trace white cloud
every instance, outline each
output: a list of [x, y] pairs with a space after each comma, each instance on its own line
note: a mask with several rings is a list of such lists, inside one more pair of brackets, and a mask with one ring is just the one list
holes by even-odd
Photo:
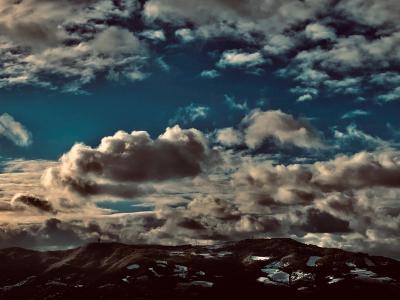
[[139, 41], [134, 34], [126, 29], [115, 27], [110, 27], [100, 33], [90, 42], [90, 46], [93, 51], [105, 55], [115, 56], [132, 53], [137, 53], [139, 49], [140, 51], [141, 45]]
[[344, 14], [349, 17], [353, 20], [360, 23], [365, 25], [369, 25], [373, 27], [381, 27], [384, 32], [388, 31], [390, 32], [399, 29], [397, 18], [400, 11], [398, 4], [396, 0], [384, 0], [380, 1], [368, 0], [353, 0], [351, 1], [346, 1], [338, 3], [336, 10]]
[[328, 80], [324, 81], [324, 85], [328, 88], [327, 89], [335, 93], [350, 94], [357, 94], [360, 92], [361, 88], [362, 78], [360, 77], [355, 77], [353, 78], [346, 78], [339, 80]]
[[364, 111], [366, 110], [357, 109], [356, 110], [350, 111], [342, 115], [341, 119], [352, 119], [359, 116], [365, 116], [370, 115], [370, 112]]
[[300, 102], [309, 101], [313, 99], [313, 96], [310, 94], [305, 94], [300, 96], [299, 96], [297, 100], [297, 102]]
[[175, 31], [175, 36], [183, 42], [186, 43], [190, 42], [194, 40], [195, 40], [195, 36], [192, 30], [191, 30], [187, 28], [182, 28]]
[[271, 138], [282, 144], [291, 144], [303, 148], [323, 148], [324, 146], [317, 131], [312, 128], [306, 121], [296, 119], [291, 115], [285, 113], [279, 110], [262, 111], [258, 110], [253, 110], [243, 121], [246, 127], [244, 131], [245, 135], [245, 141], [248, 147], [254, 149], [260, 147], [266, 139]]
[[378, 95], [377, 98], [378, 101], [387, 102], [395, 101], [400, 100], [400, 87], [396, 87], [396, 88], [384, 94]]
[[[188, 22], [195, 25], [198, 37], [203, 38], [210, 38], [220, 36], [228, 36], [254, 42], [261, 37], [261, 42], [267, 41], [267, 36], [271, 36], [280, 34], [294, 25], [313, 17], [327, 5], [327, 1], [319, 1], [311, 0], [307, 2], [302, 2], [290, 0], [275, 2], [260, 0], [254, 0], [246, 2], [229, 1], [219, 0], [215, 1], [207, 0], [200, 5], [197, 0], [173, 0], [169, 1], [157, 0], [151, 0], [146, 3], [144, 11], [145, 16], [151, 20], [157, 19], [162, 21], [181, 26]], [[253, 33], [259, 33], [255, 39]]]
[[225, 102], [231, 110], [243, 111], [246, 112], [249, 110], [247, 102], [245, 101], [242, 103], [237, 102], [235, 98], [233, 96], [225, 95], [224, 94]]
[[[93, 184], [118, 183], [112, 190], [114, 194], [120, 195], [126, 192], [126, 185], [121, 184], [128, 179], [130, 188], [138, 181], [141, 185], [152, 184], [156, 193], [142, 195], [139, 201], [155, 204], [155, 210], [150, 212], [115, 214], [88, 206], [88, 201], [80, 203], [78, 209], [67, 205], [69, 201], [59, 202], [37, 196], [35, 192], [17, 195], [11, 200], [0, 202], [0, 219], [6, 230], [1, 232], [0, 246], [21, 245], [32, 248], [32, 242], [48, 246], [48, 236], [55, 240], [67, 231], [74, 242], [81, 243], [100, 235], [104, 240], [137, 243], [181, 244], [187, 242], [209, 243], [222, 240], [255, 237], [289, 236], [302, 241], [340, 246], [348, 249], [398, 257], [399, 240], [395, 240], [399, 229], [399, 193], [400, 155], [398, 151], [387, 148], [372, 152], [363, 151], [352, 155], [339, 155], [335, 158], [311, 163], [279, 164], [266, 155], [249, 155], [247, 151], [218, 149], [224, 160], [218, 166], [203, 169], [204, 173], [194, 176], [174, 177], [190, 162], [207, 163], [203, 159], [197, 160], [201, 152], [193, 149], [208, 149], [209, 158], [213, 160], [210, 148], [204, 148], [205, 137], [193, 129], [170, 128], [157, 139], [150, 139], [145, 132], [135, 132], [131, 134], [120, 132], [113, 136], [104, 138], [99, 146], [94, 148], [83, 145], [74, 146], [51, 170], [58, 170], [58, 181], [66, 185], [81, 184], [90, 179]], [[10, 164], [3, 172], [34, 172], [36, 181], [38, 172], [46, 165], [32, 162], [17, 161]], [[171, 146], [179, 152], [179, 159], [170, 164], [172, 155], [164, 151]], [[56, 185], [46, 185], [45, 195], [53, 193], [60, 187]], [[238, 132], [231, 127], [220, 131], [228, 134], [228, 140]], [[57, 213], [57, 219], [48, 220], [47, 215]], [[133, 166], [140, 162], [151, 165], [144, 167]], [[146, 157], [152, 150], [160, 155]], [[28, 190], [33, 181], [24, 181]], [[184, 164], [178, 160], [191, 157]], [[166, 168], [166, 159], [170, 167]]]
[[249, 68], [261, 65], [267, 62], [266, 61], [260, 52], [255, 52], [251, 53], [243, 52], [239, 50], [228, 50], [222, 53], [220, 60], [217, 62], [217, 66], [221, 68], [225, 68], [229, 67], [236, 68]]
[[113, 136], [103, 138], [99, 146], [95, 148], [82, 144], [75, 144], [70, 151], [61, 157], [59, 166], [48, 169], [42, 177], [44, 186], [49, 189], [58, 190], [65, 193], [79, 195], [83, 197], [102, 196], [129, 198], [142, 195], [154, 191], [147, 183], [197, 176], [219, 159], [217, 153], [209, 148], [205, 136], [199, 131], [195, 129], [182, 129], [177, 125], [171, 128], [167, 128], [164, 133], [154, 140], [144, 131], [134, 131], [130, 134], [120, 130]]
[[266, 42], [268, 43], [264, 46], [263, 50], [269, 54], [275, 55], [279, 55], [284, 54], [288, 52], [296, 47], [298, 42], [294, 37], [286, 35], [280, 34], [278, 35], [273, 36]]
[[206, 78], [213, 79], [221, 76], [221, 75], [217, 70], [213, 69], [209, 70], [203, 70], [200, 74], [200, 75], [202, 78]]
[[[132, 32], [117, 26], [106, 26], [107, 20], [114, 18], [129, 18], [130, 14], [138, 8], [136, 1], [128, 1], [121, 6], [113, 2], [105, 0], [84, 1], [84, 2], [62, 0], [57, 2], [32, 0], [13, 2], [2, 0], [0, 4], [0, 11], [3, 15], [0, 22], [0, 51], [1, 61], [7, 62], [0, 72], [0, 87], [4, 87], [25, 84], [31, 84], [53, 89], [58, 88], [65, 91], [79, 92], [80, 87], [91, 81], [101, 73], [112, 71], [122, 75], [135, 69], [141, 68], [145, 59], [145, 49]], [[50, 77], [61, 78], [64, 84], [56, 83]]]
[[156, 41], [166, 41], [166, 37], [164, 31], [159, 29], [160, 30], [145, 30], [140, 33], [140, 35], [148, 39]]
[[169, 124], [173, 125], [178, 124], [186, 124], [202, 119], [206, 119], [209, 113], [210, 109], [210, 108], [206, 106], [200, 105], [193, 103], [191, 103], [187, 106], [178, 108], [176, 114], [170, 119]]
[[158, 57], [160, 58], [156, 58], [158, 59], [156, 60], [162, 70], [166, 72], [169, 72], [171, 68], [169, 64], [164, 60], [164, 57]]
[[371, 77], [370, 82], [378, 85], [382, 85], [384, 86], [388, 84], [391, 85], [396, 85], [400, 84], [400, 74], [399, 74], [396, 72], [386, 72], [382, 73], [373, 74], [369, 77]]
[[315, 88], [311, 87], [307, 87], [297, 86], [295, 87], [290, 89], [290, 92], [296, 94], [304, 95], [305, 94], [309, 94], [313, 96], [317, 96], [319, 93], [319, 91]]
[[334, 137], [337, 144], [336, 145], [337, 148], [343, 150], [349, 149], [353, 151], [360, 148], [366, 150], [374, 150], [384, 148], [389, 148], [396, 145], [393, 141], [387, 141], [375, 136], [366, 133], [361, 130], [354, 124], [349, 124], [344, 130], [334, 129]]
[[5, 113], [0, 116], [0, 135], [8, 139], [18, 146], [24, 147], [29, 146], [32, 142], [32, 136], [30, 132], [19, 122], [14, 119], [11, 115]]
[[330, 28], [322, 24], [317, 23], [313, 23], [306, 26], [305, 31], [306, 36], [313, 40], [334, 40], [336, 39], [336, 35], [333, 29]]
[[226, 128], [220, 129], [216, 131], [216, 141], [221, 144], [225, 146], [231, 147], [233, 146], [242, 145], [244, 141], [243, 140], [243, 135], [240, 131], [230, 127]]
[[40, 184], [40, 179], [44, 170], [56, 164], [54, 161], [38, 160], [26, 160], [19, 159], [15, 160], [7, 161], [1, 163], [0, 184], [0, 188], [2, 192], [0, 196], [0, 201], [10, 201], [16, 193], [20, 193], [24, 194], [31, 193], [39, 196], [40, 197], [44, 196], [45, 191]]

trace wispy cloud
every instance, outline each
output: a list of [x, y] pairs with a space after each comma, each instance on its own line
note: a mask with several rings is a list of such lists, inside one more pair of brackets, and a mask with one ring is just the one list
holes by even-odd
[[238, 50], [228, 50], [223, 52], [220, 59], [217, 63], [217, 66], [221, 68], [226, 68], [230, 67], [235, 68], [249, 68], [257, 66], [266, 63], [266, 59], [262, 55], [260, 52], [245, 52]]
[[200, 74], [200, 75], [202, 78], [213, 79], [221, 76], [221, 75], [217, 70], [213, 69], [209, 70], [203, 70]]
[[0, 116], [0, 135], [8, 139], [18, 146], [25, 147], [31, 145], [32, 141], [32, 136], [30, 132], [19, 122], [14, 119], [11, 115], [5, 113]]
[[193, 103], [190, 103], [188, 106], [180, 107], [177, 111], [175, 115], [169, 120], [169, 124], [171, 125], [178, 124], [188, 124], [193, 122], [197, 120], [205, 119], [208, 116], [210, 109], [208, 106], [201, 105]]
[[359, 109], [355, 109], [357, 110], [350, 111], [342, 115], [341, 119], [352, 119], [356, 117], [363, 116], [371, 115], [370, 114], [370, 112], [363, 110]]
[[248, 112], [249, 110], [249, 108], [247, 102], [245, 101], [241, 103], [236, 101], [236, 100], [233, 96], [225, 95], [225, 102], [231, 110], [235, 110], [239, 111]]

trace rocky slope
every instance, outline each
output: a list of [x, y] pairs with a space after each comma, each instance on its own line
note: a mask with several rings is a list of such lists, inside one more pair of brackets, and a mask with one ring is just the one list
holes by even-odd
[[239, 299], [277, 296], [308, 299], [312, 298], [348, 296], [378, 296], [384, 293], [386, 299], [400, 297], [400, 262], [388, 258], [305, 245], [289, 239], [256, 239], [222, 244], [217, 246], [179, 246], [175, 247], [151, 245], [127, 245], [115, 243], [90, 244], [76, 249], [63, 251], [38, 252], [19, 248], [0, 249], [0, 299], [194, 299]]

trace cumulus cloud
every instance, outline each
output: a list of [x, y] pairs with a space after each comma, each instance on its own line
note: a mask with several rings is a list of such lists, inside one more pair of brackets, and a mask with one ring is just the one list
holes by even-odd
[[290, 115], [278, 110], [265, 111], [255, 110], [248, 115], [243, 121], [246, 125], [245, 134], [245, 141], [248, 146], [253, 149], [259, 147], [268, 138], [272, 138], [283, 144], [291, 144], [303, 148], [322, 148], [323, 144], [317, 131], [310, 126], [305, 120], [297, 120]]
[[252, 164], [245, 168], [242, 168], [235, 176], [237, 183], [243, 183], [251, 186], [274, 191], [269, 193], [270, 196], [276, 194], [273, 198], [279, 202], [294, 201], [312, 200], [314, 195], [329, 192], [340, 192], [377, 186], [384, 187], [400, 187], [400, 183], [398, 177], [400, 171], [399, 156], [399, 151], [389, 149], [375, 152], [360, 152], [350, 156], [342, 155], [337, 156], [335, 159], [327, 161], [318, 161], [310, 165], [305, 164], [281, 165], [274, 166], [270, 163], [266, 163], [259, 165]]
[[313, 87], [305, 87], [297, 86], [295, 87], [290, 89], [290, 91], [291, 93], [299, 95], [296, 101], [298, 102], [302, 102], [311, 100], [315, 98], [319, 94], [319, 90]]
[[140, 35], [151, 40], [156, 41], [166, 41], [166, 37], [164, 31], [160, 29], [158, 30], [145, 30], [140, 33]]
[[175, 31], [175, 35], [178, 39], [184, 43], [187, 43], [195, 40], [196, 38], [194, 34], [191, 29], [186, 28], [182, 28]]
[[353, 1], [341, 2], [339, 3], [337, 9], [352, 19], [360, 23], [376, 27], [380, 26], [384, 29], [389, 31], [399, 29], [398, 24], [396, 21], [396, 16], [399, 11], [399, 8], [395, 0], [386, 0], [377, 2], [372, 0], [365, 1], [357, 0], [351, 0]]
[[257, 66], [265, 63], [266, 61], [260, 52], [246, 53], [248, 52], [242, 52], [238, 50], [227, 50], [222, 54], [220, 59], [217, 64], [218, 67], [223, 68], [231, 67], [235, 68], [249, 68]]
[[[366, 69], [370, 73], [395, 72], [400, 62], [396, 50], [398, 43], [399, 28], [395, 17], [399, 7], [394, 0], [370, 1], [351, 0], [346, 2], [324, 1], [297, 1], [293, 0], [277, 1], [254, 0], [241, 3], [222, 1], [206, 1], [201, 7], [194, 1], [186, 1], [176, 0], [172, 1], [152, 0], [145, 3], [144, 14], [151, 21], [158, 20], [179, 27], [188, 23], [192, 24], [191, 29], [183, 28], [184, 32], [190, 34], [190, 40], [199, 39], [207, 40], [220, 37], [228, 38], [248, 44], [260, 51], [250, 52], [226, 49], [217, 65], [221, 67], [235, 67], [265, 63], [264, 53], [268, 58], [277, 56], [289, 64], [281, 71], [306, 87], [334, 89], [338, 93], [362, 94], [359, 83], [347, 80], [348, 87], [335, 89], [330, 86], [324, 87], [324, 81], [351, 78], [355, 73], [364, 74]], [[377, 94], [378, 100], [385, 102], [397, 99], [394, 87], [387, 87], [388, 92]], [[370, 32], [377, 33], [371, 36]], [[343, 32], [343, 27], [348, 28]]]
[[[342, 247], [347, 249], [396, 256], [394, 249], [400, 245], [396, 238], [400, 223], [400, 211], [398, 201], [400, 186], [400, 153], [396, 150], [387, 148], [371, 152], [362, 152], [351, 155], [340, 155], [333, 159], [309, 163], [281, 164], [275, 162], [273, 156], [249, 155], [242, 151], [235, 152], [219, 150], [225, 161], [216, 168], [208, 169], [205, 176], [196, 177], [197, 172], [188, 174], [180, 172], [183, 167], [180, 156], [174, 162], [170, 161], [171, 152], [153, 159], [148, 168], [139, 168], [136, 160], [145, 160], [142, 154], [148, 151], [155, 153], [178, 142], [181, 153], [206, 164], [205, 157], [198, 159], [197, 152], [188, 148], [187, 143], [197, 145], [197, 138], [189, 143], [188, 136], [196, 133], [177, 128], [169, 130], [154, 141], [143, 133], [119, 133], [112, 137], [105, 138], [96, 149], [85, 146], [75, 153], [74, 148], [61, 159], [60, 165], [52, 168], [58, 176], [46, 190], [48, 194], [60, 188], [59, 181], [68, 186], [73, 180], [83, 182], [89, 178], [97, 184], [109, 183], [113, 185], [113, 191], [120, 189], [115, 183], [127, 182], [131, 185], [152, 182], [158, 194], [144, 194], [139, 198], [146, 202], [154, 198], [154, 211], [137, 213], [111, 214], [102, 211], [92, 214], [84, 213], [85, 218], [80, 218], [79, 210], [57, 210], [57, 220], [45, 217], [56, 209], [55, 202], [45, 202], [44, 198], [27, 194], [15, 196], [11, 205], [21, 214], [22, 210], [37, 217], [30, 225], [14, 223], [23, 220], [12, 212], [3, 213], [10, 209], [3, 203], [1, 245], [23, 245], [29, 247], [44, 246], [61, 247], [65, 231], [78, 245], [100, 236], [105, 240], [133, 243], [150, 243], [179, 244], [197, 241], [203, 243], [225, 240], [233, 240], [257, 236], [261, 237], [288, 236], [307, 242]], [[49, 226], [54, 229], [52, 241], [47, 242], [44, 238]], [[148, 149], [138, 140], [139, 136], [148, 142]], [[21, 161], [9, 167], [20, 170]], [[164, 201], [164, 197], [176, 198], [170, 204]], [[164, 138], [168, 138], [168, 146], [161, 142]], [[163, 170], [156, 169], [159, 164]]]
[[217, 153], [210, 149], [204, 136], [200, 131], [193, 129], [182, 129], [177, 125], [168, 129], [154, 141], [145, 131], [134, 131], [130, 134], [120, 130], [113, 136], [103, 138], [99, 146], [95, 148], [82, 144], [75, 144], [70, 151], [62, 156], [60, 160], [60, 166], [48, 169], [43, 177], [43, 182], [46, 187], [65, 190], [79, 194], [83, 196], [108, 195], [122, 197], [130, 197], [148, 192], [151, 188], [139, 184], [154, 181], [158, 181], [199, 175], [210, 163], [218, 161]]
[[396, 87], [396, 88], [388, 92], [377, 96], [377, 99], [380, 101], [384, 102], [388, 102], [400, 100], [400, 87]]
[[0, 135], [12, 141], [15, 145], [24, 147], [29, 146], [32, 142], [32, 136], [30, 132], [19, 122], [14, 119], [11, 115], [5, 113], [0, 116]]
[[[323, 136], [306, 121], [279, 110], [250, 111], [246, 102], [227, 97], [226, 102], [230, 109], [249, 113], [238, 126], [219, 129], [210, 135], [219, 146], [214, 151], [204, 135], [196, 129], [169, 128], [155, 140], [145, 132], [119, 132], [103, 139], [97, 148], [78, 143], [57, 162], [16, 160], [4, 163], [0, 175], [0, 246], [55, 247], [81, 244], [99, 236], [106, 240], [174, 244], [196, 241], [203, 242], [259, 236], [288, 236], [325, 246], [336, 246], [398, 257], [400, 220], [399, 152], [396, 144], [364, 132], [355, 125], [331, 128], [338, 145], [322, 160], [309, 151], [305, 157], [285, 157], [282, 152], [289, 145], [310, 150], [324, 148]], [[27, 83], [54, 89], [60, 81], [64, 91], [78, 92], [81, 87], [103, 74], [110, 80], [143, 80], [151, 74], [145, 68], [153, 47], [158, 49], [172, 32], [179, 44], [223, 38], [225, 42], [214, 54], [221, 53], [215, 69], [206, 69], [199, 74], [204, 78], [215, 78], [235, 67], [255, 73], [271, 60], [284, 67], [277, 74], [292, 78], [296, 84], [290, 91], [301, 101], [314, 99], [323, 93], [351, 95], [355, 98], [366, 99], [365, 93], [382, 103], [399, 100], [399, 21], [399, 6], [396, 0], [368, 1], [293, 0], [275, 1], [256, 0], [246, 1], [206, 0], [150, 0], [145, 2], [96, 0], [86, 1], [68, 1], [33, 0], [15, 1], [0, 0], [0, 88]], [[134, 199], [156, 207], [150, 212], [120, 214], [96, 207], [96, 201], [115, 198]], [[17, 144], [28, 145], [30, 140], [27, 130], [10, 116], [4, 114], [0, 119], [0, 134]], [[180, 109], [172, 122], [188, 123], [207, 118], [209, 111], [207, 106], [192, 104]], [[279, 147], [276, 153], [257, 154], [269, 142]], [[360, 109], [343, 114], [343, 120], [365, 115]], [[155, 61], [165, 72], [169, 68], [160, 53]], [[44, 188], [39, 184], [42, 171], [49, 167], [42, 178]], [[56, 214], [58, 219], [48, 219], [49, 214]], [[347, 154], [329, 156], [342, 151]], [[169, 30], [163, 33], [160, 24]]]
[[[287, 228], [287, 234], [291, 234], [307, 241], [313, 232], [315, 238], [325, 236], [326, 240], [334, 243], [335, 239], [341, 240], [341, 247], [356, 249], [361, 249], [393, 255], [390, 245], [398, 244], [395, 233], [399, 225], [398, 196], [400, 184], [399, 179], [399, 151], [388, 149], [374, 152], [362, 152], [349, 156], [341, 155], [332, 160], [320, 161], [310, 164], [275, 165], [267, 162], [262, 163], [256, 162], [244, 164], [234, 175], [234, 186], [238, 189], [237, 199], [241, 211], [272, 213], [279, 219], [281, 215], [286, 216], [285, 222], [281, 222], [283, 227]], [[376, 234], [388, 237], [382, 244], [375, 242]], [[351, 241], [356, 234], [359, 240]], [[368, 240], [373, 246], [365, 246]], [[346, 242], [350, 242], [346, 246], [342, 245]], [[278, 208], [285, 205], [285, 209]]]
[[221, 144], [225, 146], [235, 146], [243, 144], [243, 135], [240, 131], [233, 129], [235, 128], [227, 127], [229, 128], [225, 128], [217, 130], [216, 135], [216, 141]]
[[267, 41], [267, 43], [263, 48], [264, 51], [268, 54], [276, 55], [280, 55], [284, 54], [288, 52], [296, 47], [298, 42], [294, 37], [282, 34], [278, 34], [273, 36]]
[[[370, 74], [379, 74], [384, 70], [390, 70], [395, 66], [399, 65], [400, 61], [398, 56], [394, 50], [397, 46], [399, 42], [399, 33], [395, 32], [372, 40], [365, 36], [357, 34], [336, 38], [334, 44], [329, 47], [318, 47], [298, 52], [289, 65], [280, 71], [281, 75], [292, 77], [299, 82], [305, 87], [320, 88], [324, 88], [329, 92], [359, 95], [363, 93], [362, 83], [367, 79], [363, 76], [359, 77], [354, 77], [354, 72], [366, 71]], [[383, 96], [378, 100], [392, 99], [396, 99], [396, 96], [385, 98], [386, 93], [381, 95]], [[395, 89], [389, 83], [385, 90]]]
[[[63, 91], [78, 92], [81, 87], [101, 74], [106, 73], [108, 79], [142, 80], [150, 76], [145, 70], [149, 54], [143, 51], [145, 40], [166, 41], [165, 33], [160, 29], [153, 29], [166, 22], [174, 30], [176, 38], [185, 43], [200, 39], [207, 40], [222, 37], [241, 42], [255, 51], [218, 49], [223, 53], [216, 65], [222, 68], [258, 68], [278, 55], [280, 62], [288, 63], [281, 73], [291, 77], [304, 87], [327, 88], [339, 93], [361, 94], [360, 83], [348, 81], [348, 87], [335, 89], [323, 82], [327, 80], [347, 79], [355, 73], [365, 74], [365, 70], [377, 74], [395, 72], [400, 62], [396, 50], [400, 40], [396, 16], [398, 10], [395, 0], [383, 0], [379, 2], [354, 0], [343, 2], [310, 0], [306, 1], [287, 0], [283, 1], [254, 0], [241, 3], [222, 0], [205, 2], [200, 7], [195, 0], [181, 1], [148, 0], [143, 5], [138, 1], [119, 1], [97, 0], [80, 2], [63, 0], [59, 2], [31, 0], [15, 2], [5, 0], [0, 3], [0, 12], [3, 17], [0, 23], [0, 55], [6, 63], [1, 72], [0, 87], [24, 84], [32, 84], [54, 89], [58, 87], [56, 81], [49, 80], [49, 73], [61, 78], [66, 82]], [[106, 35], [110, 38], [108, 45], [124, 44], [128, 36], [122, 33], [135, 17], [141, 14], [144, 22], [140, 32], [131, 33], [131, 37], [141, 36], [140, 47], [132, 47], [131, 52], [116, 56], [110, 54], [105, 58], [93, 49], [96, 45], [91, 42]], [[397, 86], [389, 86], [375, 96], [378, 101], [386, 102], [398, 99]], [[121, 29], [120, 33], [111, 36], [108, 32], [109, 26]], [[309, 99], [314, 94], [304, 93], [300, 95]], [[341, 26], [350, 29], [343, 34]], [[372, 37], [368, 32], [377, 32]], [[253, 71], [259, 74], [260, 70]]]
[[[326, 147], [322, 141], [320, 133], [309, 124], [306, 120], [300, 119], [296, 119], [291, 115], [278, 110], [273, 110], [263, 111], [259, 109], [255, 109], [246, 115], [241, 122], [238, 129], [230, 127], [216, 130], [216, 141], [225, 146], [233, 146], [244, 145], [253, 150], [260, 148], [267, 141], [271, 142], [281, 147], [290, 146], [294, 146], [305, 149], [322, 149]], [[240, 109], [247, 108], [247, 104], [239, 104], [234, 102], [232, 98], [226, 98], [231, 100], [227, 104], [233, 105], [233, 109]]]
[[319, 40], [330, 39], [335, 40], [336, 36], [335, 32], [330, 28], [318, 23], [314, 23], [306, 26], [305, 31], [306, 36], [313, 40]]
[[[119, 56], [104, 57], [91, 48], [96, 46], [91, 42], [112, 27], [128, 30], [126, 24], [131, 24], [139, 14], [143, 23], [139, 31], [130, 35], [142, 37], [139, 48], [143, 51], [145, 40], [166, 41], [165, 33], [159, 28], [160, 24], [171, 27], [177, 39], [185, 43], [198, 39], [209, 40], [222, 37], [249, 47], [253, 51], [245, 50], [219, 49], [222, 54], [216, 65], [222, 68], [256, 68], [275, 58], [287, 65], [280, 72], [291, 77], [304, 87], [326, 88], [324, 81], [346, 79], [356, 74], [365, 74], [365, 70], [372, 74], [391, 73], [396, 72], [400, 62], [397, 50], [399, 43], [399, 29], [397, 22], [398, 5], [395, 0], [369, 1], [352, 0], [348, 1], [315, 0], [301, 1], [292, 0], [278, 1], [252, 0], [244, 2], [220, 0], [216, 1], [207, 0], [201, 6], [194, 0], [180, 0], [166, 1], [162, 0], [136, 1], [110, 1], [106, 0], [80, 1], [41, 1], [37, 0], [15, 1], [2, 0], [0, 4], [0, 13], [3, 17], [0, 23], [0, 54], [5, 64], [1, 72], [0, 87], [29, 83], [50, 88], [57, 88], [56, 81], [49, 80], [49, 73], [67, 81], [64, 91], [78, 92], [81, 86], [93, 80], [101, 74], [110, 73], [107, 78], [141, 80], [148, 77], [148, 72], [144, 71], [149, 54], [132, 47], [132, 52]], [[398, 99], [397, 86], [389, 86], [375, 95], [377, 100], [386, 102]], [[359, 83], [348, 81], [348, 88], [333, 89], [338, 93], [363, 94]], [[125, 36], [120, 32], [121, 43], [126, 42]]]
[[352, 156], [341, 155], [331, 161], [321, 163], [319, 162], [315, 163], [316, 174], [313, 181], [325, 189], [329, 189], [342, 190], [352, 188], [361, 188], [371, 186], [399, 187], [400, 183], [398, 179], [400, 174], [400, 157], [398, 151], [387, 150], [373, 153], [363, 152], [358, 153]]
[[[145, 56], [143, 48], [133, 33], [119, 26], [106, 26], [107, 22], [113, 19], [129, 19], [130, 15], [138, 8], [138, 3], [134, 1], [126, 1], [114, 2], [105, 0], [81, 1], [47, 1], [30, 0], [17, 2], [4, 0], [0, 2], [0, 12], [2, 16], [0, 24], [0, 51], [3, 62], [7, 62], [1, 70], [0, 88], [21, 84], [31, 84], [49, 88], [62, 88], [63, 90], [76, 92], [83, 85], [93, 80], [101, 72], [115, 71], [124, 74], [141, 68]], [[65, 85], [61, 86], [48, 78], [49, 73], [65, 80]]]
[[111, 56], [129, 53], [141, 47], [138, 39], [129, 31], [126, 29], [114, 27], [110, 27], [98, 34], [91, 42], [91, 46], [94, 51], [99, 53], [111, 55]]
[[306, 20], [311, 18], [321, 10], [328, 1], [313, 1], [301, 2], [289, 0], [288, 1], [270, 2], [262, 0], [254, 0], [246, 2], [230, 1], [206, 1], [201, 6], [194, 0], [187, 1], [177, 0], [172, 1], [152, 0], [145, 4], [144, 12], [145, 16], [151, 20], [157, 19], [162, 21], [180, 25], [188, 21], [192, 22], [196, 27], [197, 35], [204, 38], [219, 36], [228, 36], [239, 37], [246, 40], [253, 40], [257, 39], [251, 34], [255, 32], [264, 35], [280, 33], [292, 25]]
[[310, 94], [305, 94], [303, 95], [302, 95], [297, 98], [297, 102], [300, 102], [309, 101], [313, 99], [313, 96]]

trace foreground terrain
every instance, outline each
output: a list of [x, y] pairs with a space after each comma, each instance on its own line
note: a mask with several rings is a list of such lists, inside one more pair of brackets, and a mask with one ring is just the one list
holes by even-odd
[[248, 297], [253, 298], [277, 296], [308, 299], [313, 298], [345, 296], [365, 296], [384, 295], [386, 299], [400, 297], [400, 262], [388, 258], [305, 245], [289, 239], [258, 239], [227, 243], [216, 246], [185, 246], [127, 245], [115, 243], [104, 243], [90, 244], [76, 249], [61, 251], [39, 252], [18, 248], [0, 249], [0, 299], [194, 299], [234, 299]]

